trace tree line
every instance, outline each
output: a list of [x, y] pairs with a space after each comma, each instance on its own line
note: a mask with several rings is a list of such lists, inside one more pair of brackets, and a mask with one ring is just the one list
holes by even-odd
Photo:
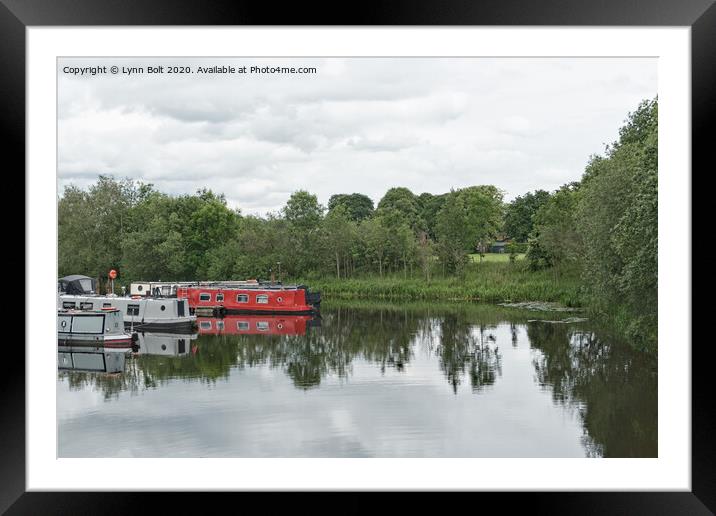
[[59, 274], [80, 273], [103, 278], [111, 267], [119, 270], [123, 284], [135, 280], [177, 280], [270, 278], [303, 278], [334, 277], [340, 279], [364, 276], [445, 277], [464, 275], [471, 253], [484, 253], [496, 239], [509, 239], [511, 252], [526, 251], [526, 261], [511, 266], [554, 269], [556, 278], [566, 270], [581, 273], [585, 299], [590, 306], [628, 318], [634, 332], [655, 331], [657, 306], [657, 99], [643, 101], [619, 129], [619, 139], [606, 147], [604, 154], [591, 156], [580, 181], [569, 183], [554, 191], [536, 190], [504, 203], [504, 192], [492, 185], [476, 185], [440, 194], [415, 194], [405, 187], [390, 188], [375, 206], [370, 197], [359, 193], [333, 195], [325, 207], [318, 202], [317, 196], [303, 189], [293, 193], [281, 210], [259, 218], [228, 207], [224, 196], [205, 189], [190, 195], [171, 196], [157, 190], [150, 184], [104, 176], [86, 190], [68, 185], [59, 200]]
[[290, 278], [330, 276], [345, 278], [368, 274], [378, 275], [401, 274], [405, 276], [459, 273], [469, 254], [491, 243], [501, 232], [504, 207], [502, 192], [493, 186], [474, 186], [439, 195], [424, 193], [417, 196], [405, 187], [390, 188], [376, 207], [368, 196], [358, 193], [332, 195], [326, 208], [318, 202], [317, 196], [304, 190], [294, 192], [280, 211], [262, 217], [242, 214], [240, 210], [229, 208], [223, 195], [204, 189], [192, 195], [171, 196], [158, 191], [152, 185], [101, 175], [97, 182], [85, 190], [68, 185], [59, 201], [59, 274], [81, 273], [104, 277], [110, 268], [118, 269], [123, 280], [181, 280], [268, 277], [272, 274]]

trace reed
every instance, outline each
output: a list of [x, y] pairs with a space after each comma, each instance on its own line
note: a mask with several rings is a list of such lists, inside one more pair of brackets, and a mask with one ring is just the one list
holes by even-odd
[[480, 264], [470, 264], [461, 275], [449, 277], [433, 277], [428, 280], [422, 277], [399, 274], [387, 276], [369, 275], [345, 279], [327, 278], [323, 277], [303, 278], [297, 281], [309, 284], [312, 289], [321, 291], [324, 299], [334, 298], [343, 299], [375, 299], [441, 301], [476, 301], [496, 303], [502, 302], [539, 301], [557, 302], [570, 307], [582, 305], [579, 277], [577, 271], [531, 271], [522, 264], [491, 262], [484, 262]]

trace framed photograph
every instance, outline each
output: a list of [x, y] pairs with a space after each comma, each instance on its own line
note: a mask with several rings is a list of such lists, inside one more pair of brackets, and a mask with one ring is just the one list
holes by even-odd
[[374, 6], [353, 18], [233, 6], [154, 2], [136, 7], [91, 3], [1, 2], [5, 139], [26, 175], [25, 347], [8, 345], [14, 370], [5, 376], [2, 509], [14, 514], [77, 511], [125, 513], [141, 500], [127, 491], [407, 491], [526, 492], [540, 512], [574, 512], [588, 504], [603, 511], [712, 513], [715, 509], [712, 441], [703, 350], [691, 344], [691, 171], [707, 157], [704, 127], [713, 113], [716, 8], [707, 0], [639, 6], [501, 2]]

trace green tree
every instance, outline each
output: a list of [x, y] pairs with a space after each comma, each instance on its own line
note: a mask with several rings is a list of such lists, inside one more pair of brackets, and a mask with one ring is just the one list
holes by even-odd
[[388, 241], [389, 237], [389, 233], [382, 216], [378, 215], [363, 221], [359, 226], [359, 233], [360, 237], [363, 241], [366, 252], [366, 256], [370, 262], [378, 264], [378, 269], [380, 276], [383, 276], [383, 269], [389, 246]]
[[288, 240], [293, 247], [293, 255], [292, 260], [295, 264], [294, 271], [305, 273], [312, 271], [316, 271], [319, 266], [320, 258], [317, 254], [316, 250], [319, 243], [319, 232], [324, 210], [323, 206], [319, 204], [316, 196], [300, 189], [292, 194], [283, 210], [283, 214], [289, 225], [289, 233], [290, 237]]
[[658, 110], [657, 99], [643, 101], [634, 113], [630, 113], [625, 124], [619, 131], [620, 139], [608, 147], [605, 157], [592, 157], [583, 177], [582, 197], [577, 215], [577, 226], [584, 245], [583, 253], [584, 257], [583, 280], [592, 305], [606, 312], [622, 311], [629, 322], [629, 332], [639, 340], [655, 342], [658, 306], [657, 292], [658, 274]]
[[204, 191], [198, 194], [202, 204], [188, 217], [184, 242], [186, 250], [188, 266], [194, 273], [194, 277], [207, 277], [208, 257], [207, 252], [222, 245], [226, 242], [235, 238], [237, 230], [237, 213], [229, 209], [223, 196], [216, 196], [212, 193]]
[[467, 250], [477, 249], [484, 250], [495, 239], [501, 227], [502, 221], [502, 205], [503, 193], [493, 185], [472, 186], [457, 191], [457, 195], [462, 201], [462, 205], [465, 212], [464, 218], [466, 225], [464, 239]]
[[324, 208], [319, 204], [316, 196], [304, 190], [299, 190], [292, 194], [283, 210], [284, 217], [296, 228], [303, 231], [312, 231], [318, 228], [323, 216]]
[[549, 193], [544, 190], [537, 190], [515, 198], [512, 202], [507, 204], [505, 212], [504, 223], [504, 228], [506, 235], [518, 242], [527, 242], [529, 236], [533, 229], [535, 216], [540, 207], [549, 199]]
[[323, 220], [322, 229], [322, 234], [323, 246], [327, 256], [335, 265], [335, 269], [336, 277], [340, 279], [342, 271], [343, 278], [347, 276], [354, 243], [357, 238], [357, 228], [355, 223], [351, 219], [350, 213], [346, 207], [342, 205], [338, 205], [331, 210]]
[[431, 239], [435, 239], [436, 235], [435, 231], [437, 215], [444, 205], [448, 194], [435, 195], [428, 193], [423, 193], [418, 196], [418, 200], [420, 211], [420, 217], [425, 223], [425, 230]]
[[378, 204], [377, 213], [384, 215], [390, 214], [391, 217], [399, 217], [415, 231], [424, 228], [425, 224], [420, 215], [420, 208], [417, 198], [408, 188], [402, 187], [395, 187], [389, 189]]
[[467, 249], [469, 245], [469, 238], [465, 230], [467, 223], [466, 210], [464, 204], [464, 198], [460, 197], [456, 191], [452, 191], [446, 200], [444, 205], [436, 217], [437, 253], [446, 273], [460, 272], [467, 261]]
[[130, 180], [116, 180], [110, 176], [99, 176], [97, 183], [89, 187], [85, 192], [74, 186], [68, 186], [58, 202], [58, 231], [59, 271], [60, 275], [73, 274], [83, 274], [95, 277], [105, 277], [111, 268], [118, 268], [122, 275], [122, 242], [125, 234], [132, 229], [132, 222], [127, 215], [129, 210], [137, 200], [142, 191], [146, 193], [147, 187], [140, 191], [139, 185]]
[[570, 183], [560, 188], [540, 207], [535, 216], [533, 233], [527, 253], [527, 257], [533, 269], [549, 266], [561, 267], [578, 262], [581, 252], [581, 239], [576, 227], [575, 217], [579, 198], [579, 183]]
[[347, 211], [349, 219], [355, 221], [360, 221], [372, 216], [374, 209], [373, 201], [367, 195], [356, 193], [351, 194], [336, 194], [331, 196], [329, 200], [328, 207], [329, 213], [340, 206], [344, 207]]
[[495, 187], [482, 185], [453, 191], [448, 195], [443, 206], [436, 216], [436, 233], [438, 254], [447, 272], [461, 271], [467, 260], [467, 254], [477, 249], [483, 249], [494, 239], [500, 228], [502, 219], [502, 192]]

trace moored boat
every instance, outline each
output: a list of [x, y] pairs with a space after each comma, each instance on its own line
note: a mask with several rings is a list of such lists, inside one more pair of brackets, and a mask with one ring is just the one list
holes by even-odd
[[131, 349], [135, 340], [133, 336], [125, 332], [124, 325], [121, 312], [115, 308], [100, 310], [76, 310], [58, 309], [57, 322], [58, 350], [72, 352], [77, 348], [100, 351], [105, 348], [124, 349]]
[[189, 313], [188, 301], [183, 299], [169, 298], [140, 297], [136, 298], [124, 296], [95, 294], [94, 279], [83, 276], [76, 275], [61, 278], [58, 284], [58, 308], [68, 309], [91, 310], [111, 308], [119, 309], [123, 315], [124, 325], [135, 330], [185, 332], [190, 332], [195, 324], [196, 317]]
[[320, 292], [311, 292], [306, 285], [287, 285], [250, 280], [249, 281], [187, 282], [156, 282], [134, 283], [130, 286], [130, 292], [134, 295], [164, 295], [188, 300], [190, 311], [199, 315], [213, 315], [255, 313], [282, 314], [309, 314], [318, 312], [321, 300]]

